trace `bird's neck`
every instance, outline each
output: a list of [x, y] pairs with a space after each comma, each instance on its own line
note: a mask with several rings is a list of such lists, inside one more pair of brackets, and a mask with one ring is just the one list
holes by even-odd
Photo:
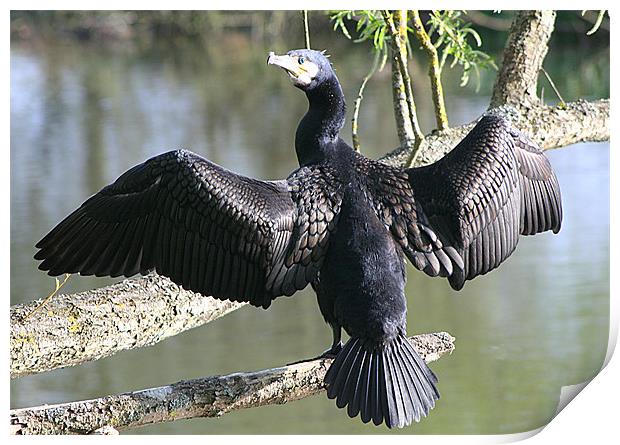
[[295, 143], [297, 155], [300, 166], [323, 160], [338, 146], [337, 141], [345, 120], [346, 110], [344, 95], [337, 78], [333, 76], [312, 90], [307, 92], [309, 107], [308, 111], [301, 121], [297, 129]]

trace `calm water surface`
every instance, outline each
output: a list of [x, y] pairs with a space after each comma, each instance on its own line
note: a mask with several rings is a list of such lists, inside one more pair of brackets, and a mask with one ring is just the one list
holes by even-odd
[[[36, 241], [79, 204], [134, 164], [167, 150], [183, 146], [242, 174], [263, 178], [283, 178], [296, 167], [293, 146], [294, 130], [307, 102], [281, 72], [265, 66], [265, 56], [273, 48], [236, 40], [205, 51], [145, 52], [60, 45], [41, 47], [12, 46], [11, 55], [11, 304], [20, 303], [48, 295], [54, 280], [38, 271], [32, 257]], [[548, 153], [561, 184], [566, 218], [560, 234], [522, 238], [517, 251], [496, 271], [469, 283], [457, 294], [442, 280], [430, 278], [410, 267], [407, 289], [409, 334], [446, 330], [457, 338], [455, 353], [431, 365], [438, 377], [442, 396], [431, 416], [418, 425], [395, 433], [513, 433], [538, 428], [554, 415], [561, 387], [589, 379], [599, 371], [607, 349], [609, 305], [609, 147], [607, 143], [578, 145]], [[317, 354], [329, 345], [332, 335], [320, 316], [313, 292], [306, 290], [291, 298], [279, 298], [268, 311], [246, 307], [208, 325], [177, 336], [152, 347], [121, 353], [101, 361], [11, 381], [11, 408], [83, 399], [155, 386], [201, 376], [273, 367]], [[140, 434], [173, 433], [384, 433], [388, 431], [351, 420], [326, 397], [318, 396], [290, 404], [236, 412], [219, 419], [202, 419], [145, 427], [131, 432]], [[363, 151], [374, 158], [397, 146], [391, 107], [388, 73], [370, 82], [364, 101], [361, 124]], [[350, 105], [369, 60], [362, 47], [331, 51]], [[447, 101], [452, 125], [471, 121], [485, 111], [492, 76], [478, 95], [448, 88]], [[109, 284], [112, 280], [72, 276], [66, 290], [71, 292]], [[420, 115], [426, 132], [433, 127], [429, 96], [421, 90]], [[583, 81], [565, 93], [566, 97], [591, 94]], [[571, 72], [566, 60], [555, 71]], [[424, 69], [413, 67], [414, 75], [421, 79]]]

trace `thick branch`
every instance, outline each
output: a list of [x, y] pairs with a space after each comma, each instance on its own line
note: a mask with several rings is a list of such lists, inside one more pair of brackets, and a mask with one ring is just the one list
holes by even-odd
[[151, 345], [171, 336], [212, 321], [246, 304], [218, 300], [185, 290], [164, 277], [150, 275], [142, 278], [129, 279], [115, 285], [76, 294], [55, 296], [47, 305], [27, 320], [23, 320], [39, 302], [11, 306], [10, 315], [11, 330], [10, 337], [10, 370], [12, 378], [52, 370], [102, 358], [123, 350]]
[[539, 73], [548, 50], [548, 42], [553, 31], [556, 15], [554, 11], [520, 11], [514, 19], [503, 55], [502, 65], [494, 86], [491, 102], [491, 108], [507, 104], [518, 106], [524, 104], [529, 105], [538, 104], [536, 92], [537, 81]]
[[522, 108], [519, 114], [516, 126], [526, 133], [544, 149], [562, 147], [580, 142], [600, 142], [610, 140], [610, 99], [601, 99], [594, 101], [580, 100], [560, 106], [552, 106], [540, 105], [528, 109]]
[[[610, 99], [601, 99], [594, 101], [585, 101], [581, 100], [568, 103], [563, 106], [555, 106], [537, 105], [517, 111], [516, 116], [512, 115], [514, 126], [524, 132], [543, 149], [549, 149], [561, 147], [581, 142], [600, 142], [609, 140], [610, 134]], [[459, 143], [473, 127], [475, 122], [428, 135], [420, 147], [415, 166], [424, 165], [434, 162], [442, 157]], [[380, 159], [390, 165], [406, 165], [411, 152], [403, 147], [399, 147]]]
[[[12, 410], [9, 414], [12, 434], [85, 434], [94, 432], [104, 427], [120, 430], [150, 424], [199, 417], [218, 417], [230, 411], [273, 404], [281, 404], [313, 395], [325, 390], [323, 379], [332, 359], [320, 359], [262, 371], [216, 376], [184, 381], [161, 387], [107, 396], [100, 399]], [[410, 339], [418, 353], [428, 362], [434, 361], [454, 349], [454, 338], [446, 333], [416, 335]]]

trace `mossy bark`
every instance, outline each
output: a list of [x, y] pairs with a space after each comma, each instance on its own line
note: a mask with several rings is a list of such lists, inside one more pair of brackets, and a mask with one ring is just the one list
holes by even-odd
[[[511, 117], [513, 126], [524, 132], [543, 149], [549, 149], [558, 148], [581, 142], [600, 142], [610, 140], [610, 99], [600, 99], [593, 101], [580, 100], [559, 106], [535, 105], [518, 109], [516, 115]], [[419, 154], [416, 160], [415, 166], [427, 165], [440, 159], [457, 145], [474, 126], [475, 122], [427, 135], [419, 150]], [[398, 147], [380, 159], [388, 165], [402, 166], [407, 164], [411, 151], [403, 147]]]
[[554, 29], [556, 15], [554, 11], [520, 11], [514, 18], [503, 55], [503, 60], [493, 90], [490, 106], [495, 107], [508, 104], [513, 106], [532, 105], [540, 103], [536, 93], [537, 81], [543, 62], [548, 50], [548, 42]]
[[164, 339], [214, 320], [246, 304], [219, 300], [183, 289], [166, 278], [154, 274], [149, 276], [126, 280], [111, 286], [69, 295], [56, 295], [42, 308], [29, 318], [23, 319], [38, 305], [38, 301], [10, 307], [10, 373], [13, 378], [75, 365], [109, 356], [119, 351], [152, 345]]

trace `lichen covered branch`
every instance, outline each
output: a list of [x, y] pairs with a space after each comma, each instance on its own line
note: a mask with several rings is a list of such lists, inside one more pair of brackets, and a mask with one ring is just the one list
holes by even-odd
[[490, 106], [495, 107], [507, 104], [516, 106], [537, 104], [539, 101], [537, 97], [536, 90], [538, 76], [548, 49], [548, 43], [554, 28], [556, 15], [554, 11], [521, 11], [515, 16], [503, 54], [503, 61], [495, 83]]
[[10, 372], [12, 378], [52, 370], [102, 358], [120, 351], [151, 345], [191, 328], [210, 322], [246, 304], [222, 301], [183, 289], [166, 278], [155, 275], [149, 276], [126, 280], [114, 285], [69, 295], [57, 295], [44, 307], [29, 318], [24, 319], [37, 305], [37, 301], [26, 304], [12, 306], [10, 310]]
[[[543, 149], [550, 149], [562, 147], [581, 142], [600, 142], [609, 140], [610, 134], [610, 99], [601, 99], [594, 101], [581, 100], [567, 103], [563, 106], [552, 106], [540, 105], [521, 110], [514, 118], [512, 125], [524, 132]], [[415, 166], [425, 165], [437, 161], [458, 144], [474, 126], [474, 122], [457, 127], [453, 127], [441, 132], [436, 132], [427, 136], [420, 148]], [[391, 165], [405, 165], [410, 155], [410, 151], [403, 147], [399, 147], [383, 157], [381, 161]]]
[[[11, 433], [16, 434], [89, 434], [104, 429], [121, 430], [156, 423], [199, 417], [218, 417], [231, 411], [267, 405], [280, 404], [314, 395], [325, 390], [323, 379], [332, 359], [317, 359], [282, 367], [255, 372], [234, 373], [229, 375], [208, 377], [174, 383], [166, 386], [102, 397], [98, 399], [37, 407], [11, 410], [10, 415]], [[414, 336], [410, 340], [424, 361], [431, 362], [454, 349], [454, 338], [443, 332]]]

